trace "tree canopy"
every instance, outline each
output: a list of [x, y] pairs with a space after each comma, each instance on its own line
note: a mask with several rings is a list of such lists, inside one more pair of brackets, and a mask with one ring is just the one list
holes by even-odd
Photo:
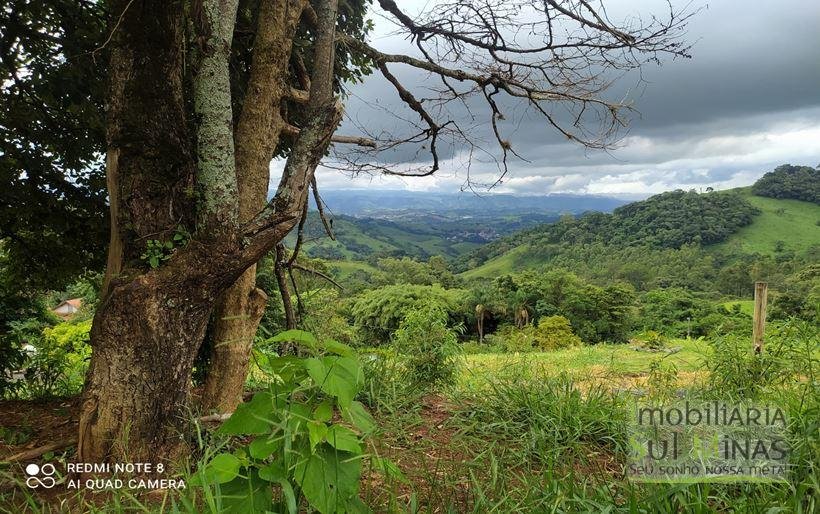
[[767, 173], [752, 186], [752, 190], [755, 195], [774, 198], [800, 200], [820, 204], [820, 168], [814, 168], [807, 166], [784, 164]]

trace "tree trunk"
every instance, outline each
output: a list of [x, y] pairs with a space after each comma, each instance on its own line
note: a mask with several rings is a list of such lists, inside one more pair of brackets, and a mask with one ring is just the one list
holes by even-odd
[[[248, 222], [265, 205], [269, 184], [269, 167], [283, 124], [280, 114], [280, 105], [287, 89], [286, 80], [293, 38], [303, 9], [306, 4], [306, 0], [290, 0], [286, 1], [264, 0], [260, 4], [258, 27], [254, 43], [252, 72], [237, 125], [235, 142], [237, 175], [239, 195], [239, 217], [241, 222]], [[215, 346], [205, 383], [202, 404], [204, 411], [231, 412], [241, 402], [253, 341], [265, 307], [264, 303], [257, 305], [264, 292], [255, 287], [255, 267], [246, 272], [225, 294], [214, 313], [214, 336]]]
[[220, 244], [222, 249], [191, 243], [194, 247], [175, 256], [161, 267], [113, 288], [96, 313], [91, 334], [93, 352], [85, 386], [79, 426], [78, 459], [83, 462], [123, 461], [134, 462], [157, 462], [158, 457], [174, 459], [185, 446], [186, 422], [190, 417], [187, 408], [193, 362], [202, 339], [216, 297], [237, 274], [225, 276], [225, 263], [238, 261], [238, 245]]
[[264, 291], [255, 287], [256, 265], [249, 267], [225, 293], [215, 309], [216, 318], [213, 329], [214, 345], [211, 356], [211, 364], [209, 368], [202, 397], [204, 409], [215, 410], [221, 413], [232, 412], [241, 401], [241, 396], [247, 374], [253, 339], [266, 306], [267, 296]]
[[[274, 199], [246, 223], [239, 225], [231, 218], [237, 203], [232, 191], [233, 159], [228, 163], [220, 152], [232, 150], [224, 141], [231, 118], [224, 76], [225, 15], [215, 7], [231, 10], [236, 3], [212, 0], [195, 3], [206, 19], [195, 19], [204, 56], [194, 80], [213, 80], [223, 85], [217, 96], [207, 96], [208, 86], [193, 84], [194, 98], [185, 98], [184, 17], [181, 3], [149, 0], [138, 3], [122, 0], [111, 5], [117, 25], [111, 43], [109, 118], [109, 149], [114, 149], [119, 220], [123, 271], [110, 282], [110, 290], [95, 314], [91, 335], [92, 353], [80, 416], [77, 460], [83, 462], [156, 462], [177, 457], [185, 450], [187, 420], [191, 419], [188, 402], [192, 365], [214, 306], [223, 293], [293, 228], [302, 214], [315, 167], [326, 151], [342, 113], [332, 94], [332, 80], [335, 9], [325, 11], [324, 31], [317, 38], [311, 96], [304, 127], [294, 143]], [[167, 240], [179, 225], [198, 228], [191, 241], [167, 255], [154, 270], [139, 259], [148, 239]], [[198, 126], [197, 160], [194, 156], [195, 139], [189, 131], [193, 121]], [[196, 119], [191, 120], [186, 107], [194, 99]], [[262, 303], [248, 296], [247, 305]], [[221, 59], [210, 59], [221, 52]]]

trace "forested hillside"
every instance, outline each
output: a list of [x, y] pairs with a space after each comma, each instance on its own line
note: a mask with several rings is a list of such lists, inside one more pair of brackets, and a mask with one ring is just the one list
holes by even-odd
[[759, 211], [737, 192], [712, 192], [701, 194], [694, 191], [687, 192], [678, 190], [657, 195], [646, 200], [632, 203], [617, 209], [611, 214], [589, 213], [578, 218], [564, 217], [557, 223], [533, 228], [481, 247], [459, 261], [458, 267], [463, 270], [472, 269], [521, 245], [544, 249], [549, 245], [568, 247], [594, 244], [611, 246], [615, 249], [637, 246], [659, 249], [677, 249], [689, 244], [712, 244], [722, 241], [742, 227], [750, 224]]

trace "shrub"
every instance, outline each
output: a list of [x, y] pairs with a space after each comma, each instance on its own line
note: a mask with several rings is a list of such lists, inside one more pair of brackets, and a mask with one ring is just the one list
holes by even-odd
[[60, 396], [74, 394], [81, 389], [91, 352], [91, 348], [89, 344], [91, 324], [91, 319], [78, 323], [60, 323], [53, 327], [43, 329], [42, 336], [29, 341], [35, 349], [26, 370], [26, 384], [32, 396], [37, 397], [56, 395]]
[[631, 343], [639, 345], [652, 350], [658, 350], [665, 347], [668, 343], [668, 338], [662, 333], [652, 330], [648, 330], [638, 334], [634, 338], [630, 340]]
[[504, 342], [505, 349], [509, 352], [526, 352], [536, 350], [545, 351], [583, 345], [582, 340], [574, 334], [569, 320], [565, 317], [556, 315], [541, 318], [536, 326], [528, 325], [520, 329], [508, 328], [505, 335]]
[[574, 346], [579, 346], [583, 344], [580, 338], [573, 333], [571, 325], [568, 319], [562, 316], [550, 316], [539, 319], [535, 334], [535, 343], [538, 348], [542, 350], [549, 350]]
[[301, 323], [307, 330], [316, 335], [317, 339], [324, 340], [332, 339], [347, 344], [352, 344], [354, 339], [354, 330], [345, 318], [338, 312], [340, 301], [338, 291], [334, 289], [315, 289], [301, 294], [304, 305], [304, 312]]
[[641, 328], [645, 330], [654, 330], [671, 337], [682, 337], [688, 335], [695, 337], [707, 335], [718, 320], [714, 316], [707, 320], [707, 315], [716, 314], [716, 310], [711, 301], [699, 298], [686, 289], [678, 288], [655, 289], [646, 293], [641, 300]]
[[386, 286], [366, 292], [358, 298], [351, 309], [351, 314], [362, 341], [366, 345], [377, 346], [388, 342], [401, 323], [410, 313], [426, 307], [436, 308], [446, 313], [451, 322], [455, 322], [462, 303], [463, 290], [447, 290], [437, 285], [431, 286], [400, 284]]
[[409, 374], [409, 378], [413, 383], [433, 387], [444, 384], [451, 384], [456, 380], [458, 350], [456, 332], [447, 326], [448, 320], [447, 314], [441, 309], [436, 307], [427, 307], [409, 313], [396, 332], [393, 341], [395, 349], [406, 357]]

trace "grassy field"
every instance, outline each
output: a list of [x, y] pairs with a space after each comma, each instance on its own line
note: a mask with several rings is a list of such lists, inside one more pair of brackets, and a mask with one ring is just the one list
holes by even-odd
[[610, 344], [591, 345], [540, 353], [508, 354], [475, 354], [465, 356], [465, 363], [460, 379], [460, 386], [480, 387], [490, 379], [507, 372], [523, 373], [532, 377], [557, 376], [564, 373], [581, 383], [603, 383], [619, 388], [642, 387], [655, 364], [662, 362], [666, 369], [673, 366], [682, 380], [690, 380], [695, 378], [709, 352], [709, 345], [701, 340], [687, 339], [671, 340], [666, 351], [653, 352], [636, 350], [634, 346]]
[[502, 255], [486, 262], [482, 265], [469, 270], [460, 275], [467, 279], [498, 276], [499, 274], [508, 273], [534, 267], [544, 263], [546, 261], [533, 253], [527, 245], [521, 245]]
[[340, 260], [338, 261], [328, 261], [330, 267], [333, 271], [336, 278], [343, 280], [347, 278], [356, 271], [364, 271], [370, 273], [376, 272], [376, 268], [365, 262], [361, 261]]
[[776, 246], [780, 241], [784, 250], [799, 253], [804, 252], [813, 245], [820, 245], [820, 226], [816, 224], [820, 219], [820, 205], [794, 200], [766, 198], [752, 195], [748, 188], [742, 188], [744, 195], [749, 202], [762, 211], [755, 219], [752, 224], [742, 228], [723, 242], [713, 247], [715, 249], [730, 249], [745, 253], [775, 254]]
[[751, 316], [753, 315], [754, 305], [754, 300], [738, 300], [736, 301], [731, 301], [722, 303], [722, 305], [728, 312], [736, 305], [740, 306], [740, 311], [745, 314]]

